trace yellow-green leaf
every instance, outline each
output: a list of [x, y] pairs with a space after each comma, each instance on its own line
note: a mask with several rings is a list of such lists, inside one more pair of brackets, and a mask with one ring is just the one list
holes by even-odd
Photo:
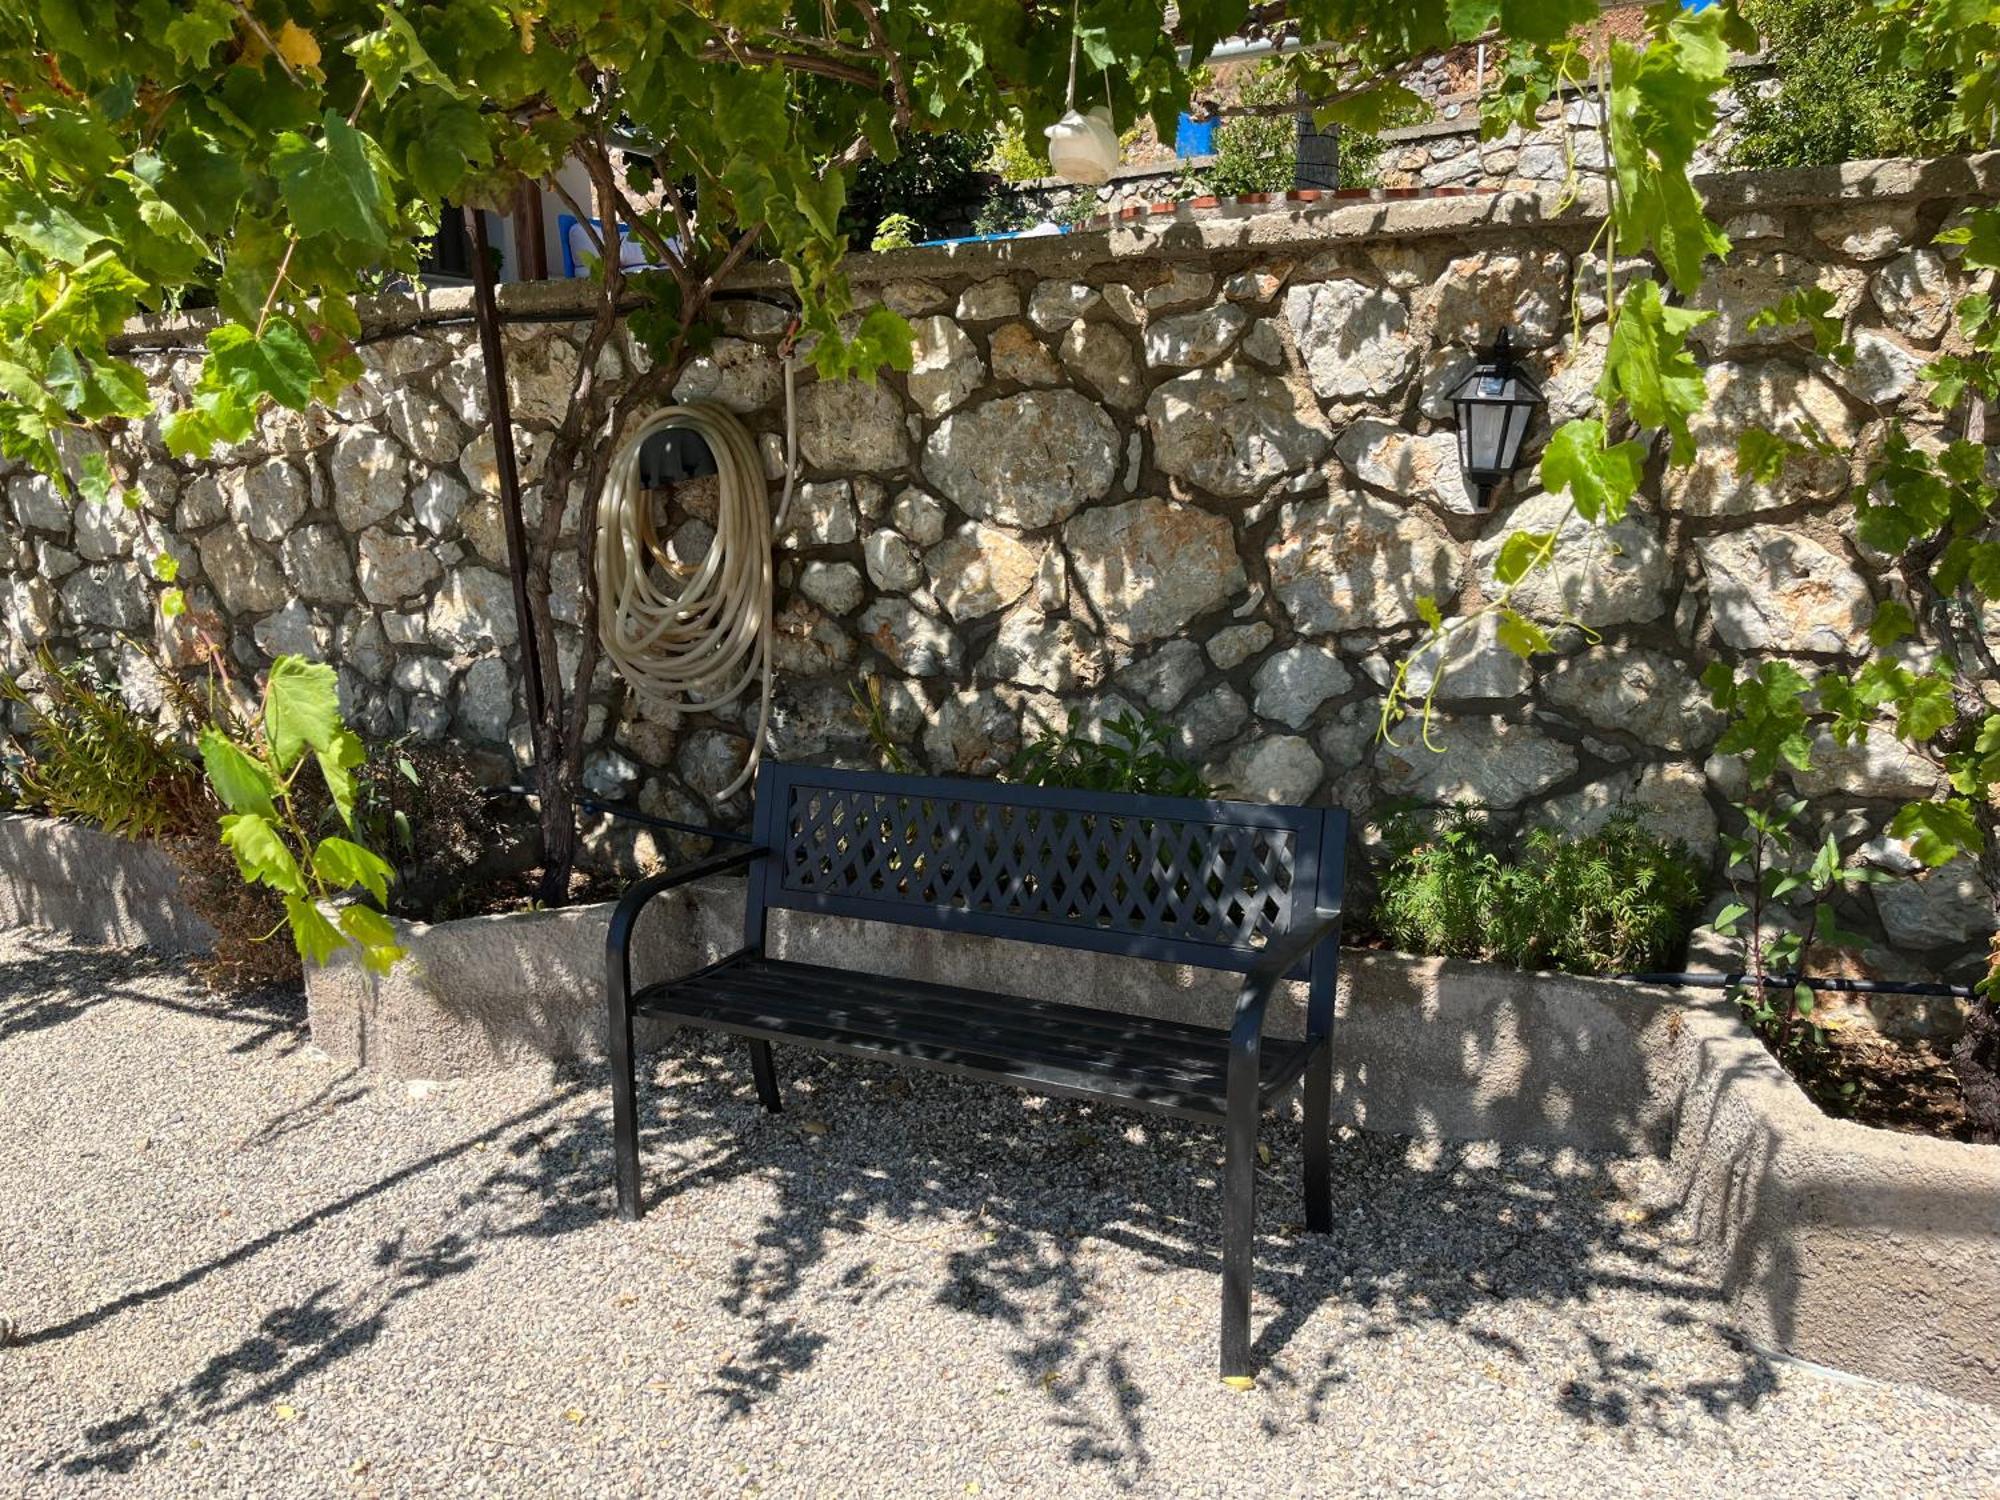
[[222, 841], [234, 854], [242, 877], [248, 882], [264, 884], [291, 897], [303, 899], [307, 893], [305, 882], [292, 852], [272, 822], [261, 814], [254, 813], [228, 814], [221, 819]]
[[313, 852], [315, 872], [323, 883], [336, 889], [359, 888], [365, 890], [378, 902], [386, 901], [387, 888], [394, 872], [384, 860], [363, 846], [335, 835], [319, 840]]
[[286, 914], [296, 947], [302, 957], [315, 964], [322, 965], [347, 942], [342, 934], [313, 902], [298, 896], [288, 895], [285, 900]]
[[263, 762], [247, 753], [218, 728], [211, 726], [200, 735], [199, 747], [210, 784], [225, 806], [235, 813], [252, 813], [274, 819], [275, 783]]
[[274, 659], [267, 682], [264, 713], [265, 732], [279, 772], [288, 773], [304, 748], [332, 753], [338, 735], [343, 732], [339, 711], [336, 673], [332, 667], [290, 654]]

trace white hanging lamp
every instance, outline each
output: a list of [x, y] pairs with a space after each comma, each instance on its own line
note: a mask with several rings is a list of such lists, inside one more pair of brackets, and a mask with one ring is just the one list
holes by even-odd
[[1108, 182], [1119, 163], [1121, 151], [1110, 107], [1109, 73], [1105, 75], [1107, 102], [1084, 113], [1076, 107], [1076, 76], [1079, 45], [1078, 7], [1073, 7], [1073, 28], [1065, 113], [1055, 124], [1045, 128], [1052, 170], [1066, 182], [1080, 186], [1098, 186]]

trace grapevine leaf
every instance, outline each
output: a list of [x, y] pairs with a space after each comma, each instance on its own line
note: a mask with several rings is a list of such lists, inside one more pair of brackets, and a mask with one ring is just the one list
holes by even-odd
[[233, 812], [275, 818], [275, 784], [263, 762], [247, 753], [218, 728], [211, 726], [200, 735], [199, 747], [210, 784], [223, 804]]
[[1963, 853], [1974, 853], [1984, 848], [1984, 839], [1970, 803], [1963, 798], [1953, 797], [1906, 804], [1892, 819], [1888, 831], [1895, 837], [1910, 840], [1912, 854], [1925, 865], [1934, 868], [1942, 866]]
[[392, 867], [370, 850], [344, 838], [330, 836], [319, 841], [312, 852], [315, 873], [328, 887], [338, 890], [357, 888], [364, 890], [378, 902], [385, 902], [388, 884], [393, 876]]
[[221, 820], [222, 842], [234, 855], [243, 879], [248, 882], [264, 884], [290, 897], [303, 898], [307, 893], [305, 882], [294, 856], [273, 822], [259, 812], [227, 814]]
[[193, 4], [187, 5], [176, 18], [165, 26], [162, 37], [178, 61], [184, 65], [206, 65], [213, 49], [234, 33], [238, 11], [226, 0], [194, 0]]
[[377, 249], [388, 247], [389, 190], [378, 166], [378, 153], [370, 139], [330, 110], [323, 116], [321, 138], [311, 141], [293, 131], [282, 135], [270, 159], [293, 227], [304, 239], [327, 235]]
[[1497, 639], [1504, 647], [1523, 659], [1553, 650], [1553, 644], [1544, 628], [1509, 608], [1503, 608], [1498, 613]]
[[316, 965], [323, 965], [346, 944], [346, 939], [314, 902], [301, 896], [287, 894], [285, 901], [286, 914], [296, 947], [301, 957]]
[[1671, 435], [1670, 458], [1675, 465], [1684, 465], [1693, 459], [1694, 445], [1687, 421], [1707, 400], [1703, 373], [1686, 346], [1686, 334], [1714, 313], [1666, 305], [1657, 282], [1642, 280], [1631, 284], [1621, 300], [1597, 393], [1610, 404], [1623, 399], [1635, 421], [1646, 427], [1664, 427]]
[[1518, 531], [1509, 534], [1499, 550], [1494, 566], [1494, 576], [1501, 585], [1511, 587], [1532, 572], [1546, 565], [1553, 558], [1557, 533]]
[[1569, 492], [1585, 520], [1622, 520], [1641, 480], [1645, 458], [1645, 446], [1634, 440], [1607, 447], [1604, 424], [1594, 419], [1577, 419], [1565, 423], [1552, 434], [1541, 461], [1541, 479], [1546, 490]]
[[253, 410], [260, 395], [268, 395], [291, 410], [303, 410], [311, 400], [313, 387], [320, 376], [320, 365], [309, 342], [290, 321], [274, 319], [260, 335], [236, 323], [225, 324], [213, 330], [207, 340], [211, 364], [203, 376], [222, 384]]
[[352, 828], [355, 787], [352, 771], [365, 761], [365, 750], [359, 737], [342, 727], [334, 734], [330, 747], [315, 752], [318, 765], [328, 788], [331, 801], [344, 824]]
[[345, 732], [340, 721], [336, 675], [331, 665], [310, 662], [294, 654], [276, 657], [270, 670], [265, 697], [264, 725], [273, 760], [281, 774], [289, 771], [305, 747], [331, 754], [338, 736]]
[[406, 952], [397, 942], [395, 929], [388, 919], [372, 909], [357, 904], [344, 907], [340, 914], [340, 926], [360, 948], [364, 967], [376, 973], [387, 973]]

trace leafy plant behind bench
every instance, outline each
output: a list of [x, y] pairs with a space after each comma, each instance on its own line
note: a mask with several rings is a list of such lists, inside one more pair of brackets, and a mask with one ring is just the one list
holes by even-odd
[[1125, 712], [1103, 724], [1101, 738], [1091, 738], [1075, 722], [1062, 732], [1049, 728], [1018, 752], [1003, 779], [1029, 785], [1200, 798], [1211, 797], [1215, 790], [1196, 766], [1171, 750], [1166, 723], [1152, 714]]
[[[1016, 754], [998, 779], [1028, 785], [1201, 798], [1213, 797], [1219, 791], [1202, 774], [1199, 767], [1173, 751], [1166, 722], [1149, 713], [1128, 711], [1104, 723], [1100, 737], [1088, 736], [1076, 722], [1061, 730], [1046, 728]], [[849, 686], [856, 719], [870, 741], [884, 770], [899, 774], [923, 774], [891, 726], [883, 700], [881, 678], [871, 675]]]
[[1390, 944], [1416, 953], [1509, 961], [1518, 967], [1598, 974], [1650, 969], [1672, 961], [1684, 944], [1706, 891], [1703, 869], [1681, 844], [1663, 840], [1626, 815], [1615, 816], [1594, 833], [1575, 837], [1537, 828], [1526, 836], [1517, 854], [1506, 853], [1482, 811], [1463, 805], [1438, 814], [1406, 812], [1390, 819], [1387, 859], [1374, 920]]

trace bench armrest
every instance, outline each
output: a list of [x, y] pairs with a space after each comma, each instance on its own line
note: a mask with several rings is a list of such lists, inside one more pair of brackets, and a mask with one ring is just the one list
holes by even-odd
[[1234, 1073], [1240, 1059], [1247, 1061], [1254, 1089], [1256, 1062], [1266, 1010], [1277, 984], [1322, 942], [1330, 938], [1337, 942], [1343, 917], [1339, 911], [1318, 910], [1308, 924], [1295, 928], [1268, 947], [1246, 974], [1231, 1028], [1231, 1068]]
[[624, 892], [611, 920], [607, 936], [607, 995], [614, 1017], [624, 1012], [630, 993], [630, 946], [636, 923], [647, 904], [655, 897], [678, 886], [749, 865], [770, 852], [762, 846], [749, 846], [718, 854], [638, 880]]

